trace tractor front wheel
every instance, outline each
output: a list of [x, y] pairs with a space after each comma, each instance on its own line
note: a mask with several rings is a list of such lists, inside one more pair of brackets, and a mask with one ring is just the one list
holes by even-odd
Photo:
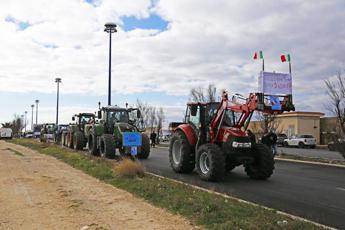
[[111, 159], [115, 158], [115, 142], [114, 137], [110, 134], [104, 134], [101, 136], [100, 145], [100, 149], [101, 157], [105, 158], [109, 158]]
[[273, 174], [274, 166], [274, 159], [272, 154], [269, 148], [266, 146], [262, 144], [256, 144], [254, 147], [254, 157], [255, 159], [253, 163], [247, 164], [244, 165], [246, 173], [250, 178], [264, 180], [268, 178]]
[[99, 154], [99, 149], [97, 145], [97, 136], [93, 134], [90, 134], [88, 137], [88, 149], [90, 154], [96, 156], [100, 155]]
[[176, 131], [172, 136], [170, 141], [169, 154], [169, 158], [170, 164], [173, 170], [178, 173], [190, 173], [194, 170], [195, 164], [195, 159], [194, 154], [192, 150], [192, 148], [187, 139], [184, 133], [180, 131]]
[[73, 134], [70, 132], [68, 132], [67, 137], [67, 145], [69, 148], [73, 148], [74, 144], [73, 146], [74, 143], [73, 142]]
[[225, 171], [225, 157], [222, 150], [221, 151], [220, 147], [214, 144], [205, 144], [200, 146], [196, 153], [196, 163], [197, 171], [199, 175], [202, 180], [211, 181], [219, 181], [223, 178]]
[[141, 135], [142, 140], [142, 144], [140, 148], [140, 153], [136, 156], [140, 159], [147, 159], [149, 157], [150, 151], [150, 142], [148, 136], [144, 134]]
[[74, 149], [77, 150], [82, 150], [84, 146], [84, 136], [82, 132], [78, 131], [73, 135], [73, 137]]

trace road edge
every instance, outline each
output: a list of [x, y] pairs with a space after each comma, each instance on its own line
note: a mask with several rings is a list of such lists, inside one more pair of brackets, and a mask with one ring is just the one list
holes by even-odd
[[187, 186], [212, 194], [224, 197], [224, 198], [236, 200], [236, 201], [247, 204], [262, 208], [270, 211], [274, 211], [279, 214], [286, 216], [292, 219], [302, 221], [308, 223], [310, 223], [319, 227], [330, 230], [337, 230], [337, 228], [335, 228], [315, 222], [311, 220], [281, 211], [261, 205], [235, 197], [222, 193], [221, 193], [201, 187], [183, 182], [178, 180], [163, 176], [154, 173], [148, 172], [146, 170], [145, 174], [146, 174], [160, 178], [163, 178], [167, 180]]
[[345, 165], [337, 164], [333, 164], [329, 163], [319, 162], [303, 160], [292, 159], [286, 158], [276, 157], [275, 160], [282, 161], [298, 163], [307, 164], [319, 165], [333, 167], [345, 168]]

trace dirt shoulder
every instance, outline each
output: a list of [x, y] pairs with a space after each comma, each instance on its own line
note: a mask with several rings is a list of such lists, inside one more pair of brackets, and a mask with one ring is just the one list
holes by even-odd
[[126, 229], [193, 229], [192, 225], [183, 217], [171, 214], [166, 211], [151, 205], [125, 191], [115, 188], [81, 172], [52, 157], [43, 155], [24, 147], [0, 141], [0, 229]]

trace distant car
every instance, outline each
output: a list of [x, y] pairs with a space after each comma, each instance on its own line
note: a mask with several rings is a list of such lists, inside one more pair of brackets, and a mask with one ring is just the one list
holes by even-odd
[[282, 133], [281, 134], [277, 134], [277, 145], [279, 146], [283, 146], [284, 144], [284, 140], [289, 138], [287, 136], [287, 135]]
[[311, 135], [299, 135], [297, 136], [285, 139], [283, 143], [284, 146], [287, 147], [293, 146], [296, 147], [302, 148], [306, 147], [315, 148], [316, 146], [316, 139]]
[[0, 139], [4, 138], [5, 140], [5, 138], [8, 139], [12, 139], [12, 133], [13, 135], [12, 130], [11, 128], [0, 128]]
[[33, 132], [31, 131], [29, 131], [25, 133], [24, 137], [27, 138], [33, 138]]

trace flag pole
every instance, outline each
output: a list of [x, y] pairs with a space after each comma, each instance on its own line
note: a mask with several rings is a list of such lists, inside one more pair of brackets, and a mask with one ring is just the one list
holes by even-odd
[[289, 72], [291, 76], [291, 61], [289, 61]]
[[265, 68], [264, 67], [264, 57], [262, 60], [262, 69], [263, 73]]

